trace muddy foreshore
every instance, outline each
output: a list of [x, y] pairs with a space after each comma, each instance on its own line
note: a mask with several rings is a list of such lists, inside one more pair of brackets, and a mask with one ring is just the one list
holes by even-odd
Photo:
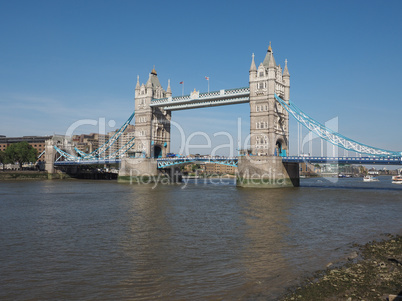
[[358, 251], [350, 256], [347, 262], [339, 266], [329, 263], [327, 269], [322, 271], [317, 272], [312, 276], [304, 281], [302, 285], [290, 289], [280, 300], [284, 301], [297, 300], [309, 301], [330, 300], [342, 300], [346, 301], [359, 300], [364, 300], [368, 301], [379, 300], [402, 301], [402, 235], [389, 235], [387, 239], [383, 241], [373, 241], [363, 245], [355, 245]]

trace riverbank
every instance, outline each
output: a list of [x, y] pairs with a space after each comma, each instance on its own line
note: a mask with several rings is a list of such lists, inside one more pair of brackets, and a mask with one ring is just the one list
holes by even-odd
[[48, 178], [48, 173], [44, 171], [1, 171], [0, 174], [0, 181], [13, 180], [47, 180]]
[[348, 301], [357, 300], [364, 300], [368, 301], [377, 300], [402, 301], [402, 235], [388, 235], [388, 239], [380, 242], [374, 241], [361, 246], [356, 246], [359, 250], [355, 253], [350, 255], [347, 262], [341, 266], [335, 266], [329, 262], [327, 270], [317, 272], [300, 286], [292, 289], [280, 300], [285, 301], [301, 300], [299, 301], [330, 300], [344, 300]]
[[71, 175], [67, 173], [60, 172], [52, 174], [50, 174], [45, 171], [2, 171], [0, 174], [0, 181], [31, 180], [74, 180], [78, 179], [83, 180], [117, 180], [117, 173], [99, 172], [87, 171], [83, 171], [79, 173]]

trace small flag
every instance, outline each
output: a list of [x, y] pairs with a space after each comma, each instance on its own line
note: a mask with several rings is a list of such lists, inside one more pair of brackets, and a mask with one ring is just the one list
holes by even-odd
[[178, 84], [183, 84], [185, 82], [182, 81]]
[[209, 77], [205, 76], [205, 79], [208, 80], [209, 80]]

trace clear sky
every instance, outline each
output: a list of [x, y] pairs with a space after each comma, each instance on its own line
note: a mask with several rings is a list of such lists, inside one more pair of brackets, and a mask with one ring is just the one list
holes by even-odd
[[[337, 116], [341, 133], [360, 142], [383, 148], [402, 151], [401, 113], [402, 85], [402, 1], [223, 1], [2, 1], [0, 6], [0, 135], [10, 136], [63, 134], [72, 123], [82, 119], [99, 119], [114, 120], [118, 126], [129, 117], [134, 107], [134, 90], [138, 74], [141, 83], [145, 83], [154, 64], [161, 83], [165, 89], [170, 78], [173, 95], [181, 95], [182, 87], [179, 82], [184, 81], [185, 94], [189, 94], [194, 88], [204, 93], [207, 89], [206, 75], [210, 77], [210, 91], [248, 86], [248, 69], [254, 52], [257, 66], [263, 59], [271, 40], [276, 62], [283, 66], [286, 58], [291, 78], [291, 100], [311, 116], [323, 123]], [[242, 118], [242, 134], [249, 132], [249, 106], [245, 104], [214, 108], [173, 112], [173, 120], [181, 125], [187, 132], [202, 131], [212, 134], [221, 131], [237, 132], [237, 119]], [[294, 150], [296, 127], [295, 122], [291, 120], [291, 143]], [[95, 132], [96, 128], [83, 128], [74, 133]]]

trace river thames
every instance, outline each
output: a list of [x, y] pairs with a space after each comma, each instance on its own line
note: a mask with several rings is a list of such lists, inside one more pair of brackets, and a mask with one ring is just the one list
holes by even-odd
[[384, 238], [386, 233], [402, 234], [402, 185], [391, 184], [391, 178], [383, 176], [379, 182], [363, 183], [362, 179], [339, 179], [335, 184], [321, 178], [300, 180], [303, 187], [271, 190], [237, 188], [231, 180], [220, 181], [216, 180], [214, 184], [190, 181], [185, 185], [138, 185], [118, 184], [112, 181], [25, 181], [0, 183], [0, 263], [0, 300], [276, 300], [286, 289], [317, 270], [324, 269], [328, 263], [344, 259], [354, 250], [353, 244]]

